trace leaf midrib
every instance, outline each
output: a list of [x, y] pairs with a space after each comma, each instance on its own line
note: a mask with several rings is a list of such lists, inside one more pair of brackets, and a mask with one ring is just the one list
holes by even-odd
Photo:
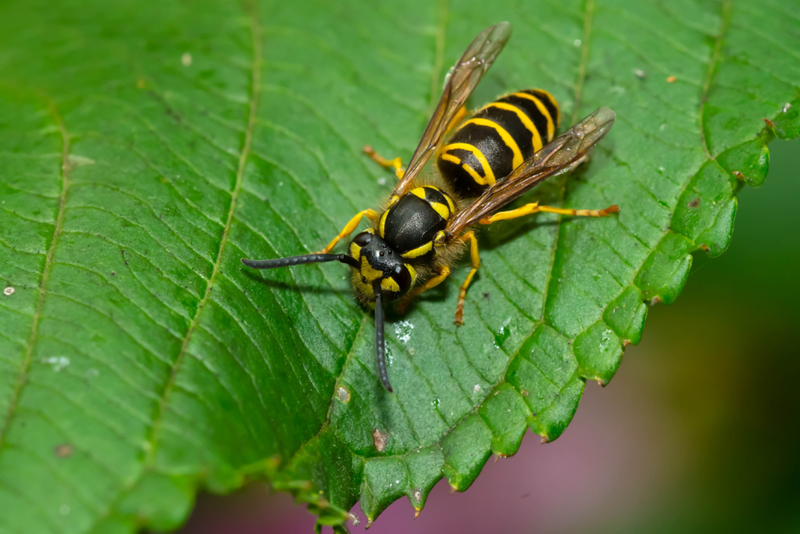
[[171, 392], [175, 383], [179, 369], [187, 353], [192, 336], [199, 324], [202, 312], [211, 296], [216, 276], [219, 274], [235, 212], [238, 198], [242, 185], [246, 163], [250, 152], [253, 135], [257, 121], [257, 111], [260, 93], [260, 77], [262, 61], [262, 52], [261, 33], [255, 4], [250, 0], [245, 0], [242, 7], [249, 16], [253, 55], [251, 69], [251, 93], [248, 102], [248, 117], [242, 149], [240, 153], [235, 182], [221, 239], [216, 259], [203, 296], [199, 303], [182, 343], [180, 351], [172, 368], [170, 376], [156, 410], [150, 437], [147, 441], [149, 445], [145, 465], [151, 467], [154, 463], [161, 426]]
[[721, 24], [719, 32], [716, 38], [706, 77], [702, 89], [702, 93], [699, 112], [699, 120], [700, 132], [703, 148], [709, 160], [715, 160], [715, 156], [711, 152], [705, 132], [704, 113], [708, 97], [708, 93], [716, 71], [716, 67], [720, 58], [722, 44], [730, 22], [731, 17], [730, 0], [723, 0], [721, 10]]
[[44, 96], [59, 133], [62, 139], [62, 150], [60, 155], [61, 169], [61, 192], [59, 196], [59, 204], [52, 238], [46, 252], [44, 266], [40, 283], [37, 289], [38, 293], [30, 333], [22, 363], [3, 426], [0, 430], [0, 451], [6, 443], [6, 438], [16, 411], [23, 389], [25, 388], [35, 345], [38, 341], [38, 330], [46, 293], [46, 289], [52, 267], [54, 251], [62, 231], [66, 201], [69, 190], [71, 166], [69, 162], [70, 148], [70, 138], [55, 101], [48, 96]]

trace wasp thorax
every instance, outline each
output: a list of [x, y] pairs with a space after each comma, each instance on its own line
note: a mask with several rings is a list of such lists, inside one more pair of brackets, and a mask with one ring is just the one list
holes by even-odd
[[398, 299], [408, 292], [413, 286], [416, 278], [416, 273], [413, 267], [403, 262], [403, 258], [370, 229], [357, 235], [350, 244], [349, 253], [358, 262], [359, 266], [353, 273], [353, 285], [359, 296], [369, 301], [374, 301], [375, 297], [374, 289], [377, 284], [380, 288], [382, 296], [388, 301]]

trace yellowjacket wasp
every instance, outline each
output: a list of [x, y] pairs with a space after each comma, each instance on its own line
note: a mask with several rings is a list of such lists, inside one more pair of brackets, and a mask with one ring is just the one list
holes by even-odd
[[[497, 212], [547, 177], [568, 172], [585, 160], [588, 152], [603, 138], [613, 125], [615, 113], [607, 108], [600, 108], [553, 140], [561, 116], [558, 105], [548, 92], [536, 89], [511, 93], [480, 109], [464, 122], [465, 102], [511, 36], [511, 25], [506, 21], [485, 29], [476, 37], [450, 71], [440, 100], [407, 168], [403, 170], [400, 158], [386, 160], [367, 147], [363, 150], [376, 162], [395, 169], [399, 181], [381, 213], [371, 209], [360, 211], [320, 253], [262, 261], [241, 259], [245, 265], [260, 270], [304, 264], [337, 261], [352, 267], [352, 283], [357, 299], [375, 310], [377, 364], [381, 383], [388, 391], [392, 391], [386, 367], [384, 329], [384, 302], [401, 300], [398, 308], [401, 312], [413, 297], [440, 284], [450, 273], [450, 267], [469, 241], [472, 267], [460, 289], [455, 318], [456, 325], [461, 325], [466, 291], [480, 264], [477, 241], [471, 227], [541, 212], [598, 217], [618, 211], [617, 205], [601, 210], [578, 210], [549, 207], [532, 203], [510, 211]], [[329, 254], [336, 244], [355, 230], [364, 216], [371, 221], [374, 227], [355, 236], [345, 254]], [[436, 184], [420, 182], [420, 173], [433, 154], [437, 154], [437, 165], [441, 178]], [[445, 135], [454, 130], [448, 144], [441, 146]]]

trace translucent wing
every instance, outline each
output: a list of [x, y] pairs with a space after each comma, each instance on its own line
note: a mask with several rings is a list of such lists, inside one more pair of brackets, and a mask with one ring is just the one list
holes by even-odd
[[416, 150], [411, 159], [403, 177], [395, 188], [394, 194], [400, 196], [407, 191], [439, 144], [449, 124], [457, 112], [464, 104], [468, 97], [491, 66], [511, 35], [511, 25], [507, 22], [501, 22], [486, 29], [477, 36], [451, 70], [439, 102]]
[[520, 196], [546, 178], [570, 171], [584, 160], [587, 153], [606, 135], [613, 125], [616, 115], [611, 109], [603, 107], [598, 109], [548, 144], [517, 168], [505, 179], [499, 181], [463, 210], [450, 219], [446, 230], [448, 238], [457, 237], [465, 229], [497, 211]]

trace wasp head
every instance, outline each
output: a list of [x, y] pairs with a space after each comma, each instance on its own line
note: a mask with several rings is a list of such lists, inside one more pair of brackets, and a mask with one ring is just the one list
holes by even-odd
[[358, 267], [354, 268], [352, 278], [353, 287], [360, 299], [370, 303], [375, 301], [375, 291], [379, 288], [383, 301], [392, 301], [397, 300], [407, 293], [413, 286], [416, 279], [416, 271], [412, 266], [404, 262], [401, 256], [370, 229], [355, 236], [350, 245], [349, 250], [350, 256], [356, 260]]

